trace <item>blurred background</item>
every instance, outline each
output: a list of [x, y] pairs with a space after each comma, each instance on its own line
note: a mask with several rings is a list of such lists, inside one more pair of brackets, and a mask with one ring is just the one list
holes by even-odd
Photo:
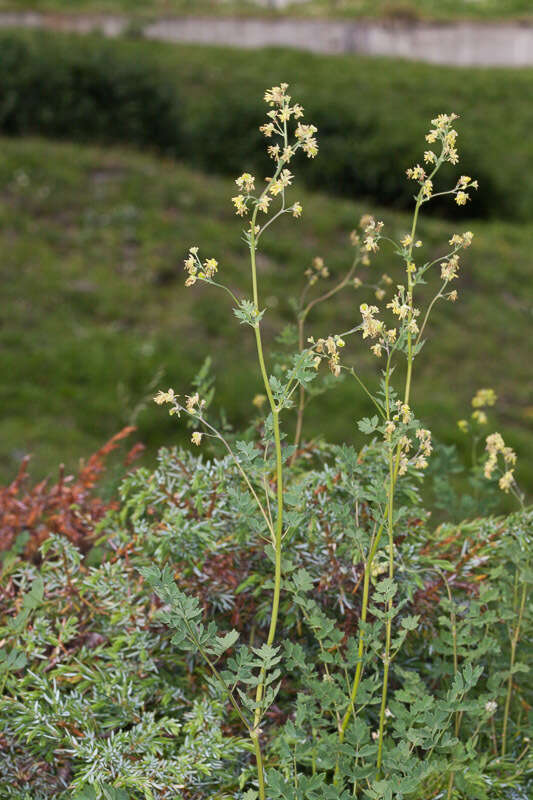
[[[60, 462], [72, 469], [124, 425], [136, 424], [150, 462], [159, 446], [186, 440], [187, 431], [150, 402], [157, 387], [186, 393], [208, 353], [216, 380], [216, 403], [235, 427], [245, 426], [254, 411], [252, 400], [261, 387], [255, 368], [254, 341], [233, 317], [229, 303], [212, 287], [184, 288], [183, 260], [191, 244], [217, 259], [227, 284], [248, 290], [248, 266], [241, 238], [242, 221], [232, 213], [233, 179], [245, 170], [264, 177], [270, 168], [259, 127], [264, 117], [263, 89], [285, 80], [319, 131], [320, 154], [315, 161], [298, 160], [293, 197], [305, 207], [302, 219], [281, 222], [275, 235], [265, 237], [259, 264], [269, 341], [295, 318], [288, 298], [299, 293], [312, 258], [322, 256], [334, 280], [351, 262], [349, 235], [364, 212], [383, 219], [392, 238], [407, 232], [413, 191], [405, 177], [405, 168], [422, 160], [429, 120], [441, 111], [458, 113], [460, 164], [441, 179], [451, 186], [462, 172], [479, 179], [480, 189], [466, 210], [437, 200], [420, 222], [427, 260], [443, 255], [452, 232], [474, 231], [474, 244], [464, 255], [457, 303], [437, 307], [415, 379], [416, 412], [436, 437], [465, 451], [471, 446], [457, 428], [457, 419], [470, 416], [472, 395], [481, 387], [494, 387], [499, 399], [490, 422], [518, 453], [520, 482], [530, 491], [533, 484], [532, 270], [533, 246], [533, 48], [532, 0], [302, 0], [298, 2], [217, 0], [0, 0], [0, 233], [2, 284], [0, 339], [2, 355], [0, 481], [12, 480], [24, 455], [32, 452], [31, 472], [35, 479], [56, 475]], [[334, 441], [360, 442], [355, 420], [370, 410], [355, 385], [344, 382], [309, 407], [305, 436], [323, 432]], [[317, 337], [353, 324], [360, 303], [372, 299], [371, 291], [347, 292], [309, 317], [309, 331]], [[351, 358], [371, 382], [379, 379], [379, 364], [354, 340]], [[375, 259], [375, 274], [399, 275], [394, 255], [384, 252]]]

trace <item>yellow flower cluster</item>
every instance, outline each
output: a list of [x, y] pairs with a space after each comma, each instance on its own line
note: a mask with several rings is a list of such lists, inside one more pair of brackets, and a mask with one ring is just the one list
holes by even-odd
[[236, 184], [241, 191], [245, 191], [248, 195], [254, 190], [255, 186], [255, 178], [249, 173], [243, 173], [240, 177], [235, 180]]
[[[267, 186], [258, 198], [254, 196], [255, 186], [255, 177], [245, 172], [235, 181], [240, 192], [232, 198], [236, 214], [242, 217], [249, 213], [249, 206], [255, 207], [266, 214], [273, 198], [284, 193], [285, 189], [292, 184], [293, 175], [286, 167], [298, 149], [302, 149], [308, 157], [313, 158], [318, 154], [318, 147], [315, 135], [317, 131], [315, 126], [298, 122], [294, 131], [294, 141], [289, 145], [287, 124], [291, 119], [300, 120], [304, 115], [302, 106], [296, 103], [291, 106], [291, 96], [287, 94], [288, 84], [283, 83], [265, 91], [264, 99], [271, 108], [267, 113], [269, 120], [259, 128], [268, 139], [275, 135], [281, 137], [282, 143], [271, 144], [267, 148], [268, 155], [276, 162], [276, 171], [273, 177], [266, 178]], [[283, 212], [291, 212], [295, 218], [301, 217], [303, 207], [297, 202], [287, 209], [283, 208]]]
[[190, 396], [186, 396], [186, 406], [185, 410], [190, 414], [195, 414], [200, 413], [205, 405], [205, 400], [200, 400], [198, 392]]
[[198, 280], [211, 280], [218, 271], [218, 261], [213, 258], [206, 259], [203, 264], [198, 256], [198, 247], [193, 246], [189, 250], [189, 254], [184, 263], [185, 272], [189, 273], [184, 285], [189, 288]]
[[[183, 410], [192, 415], [199, 415], [206, 404], [206, 400], [200, 400], [198, 392], [190, 396], [186, 396], [185, 401], [185, 407], [179, 403], [179, 395], [175, 394], [174, 389], [170, 388], [165, 392], [160, 390], [153, 399], [157, 405], [170, 404], [172, 407], [169, 412], [170, 415], [176, 415], [180, 416], [180, 412]], [[192, 443], [199, 444], [199, 441], [195, 443], [194, 438]]]
[[418, 451], [415, 457], [414, 462], [415, 468], [424, 469], [429, 465], [427, 460], [432, 452], [431, 433], [428, 429], [416, 429], [416, 438], [418, 439], [419, 443]]
[[[442, 144], [442, 158], [454, 165], [458, 163], [459, 159], [456, 147], [457, 132], [452, 128], [453, 122], [459, 117], [453, 113], [449, 115], [443, 113], [431, 120], [432, 128], [426, 136], [426, 141], [431, 144], [440, 141]], [[426, 151], [424, 157], [427, 163], [435, 163], [437, 160], [436, 154], [431, 151]]]
[[157, 395], [153, 399], [156, 404], [161, 405], [168, 403], [172, 403], [176, 402], [180, 395], [176, 395], [173, 389], [169, 388], [166, 392], [160, 390]]
[[498, 456], [501, 455], [505, 467], [505, 471], [499, 479], [499, 487], [505, 492], [509, 492], [514, 482], [514, 470], [508, 467], [516, 464], [516, 455], [512, 448], [506, 446], [501, 434], [497, 433], [490, 434], [486, 439], [486, 449], [488, 456], [484, 466], [484, 474], [487, 479], [491, 478], [498, 463]]
[[274, 180], [267, 179], [268, 183], [268, 191], [271, 195], [276, 196], [282, 192], [292, 183], [293, 175], [288, 169], [283, 169], [280, 174], [278, 178]]
[[[267, 115], [270, 121], [260, 126], [260, 130], [267, 138], [271, 138], [273, 134], [278, 134], [285, 139], [287, 122], [292, 118], [298, 120], [304, 116], [304, 109], [297, 103], [291, 106], [291, 96], [287, 94], [288, 84], [283, 83], [266, 91], [264, 98], [271, 108]], [[268, 148], [269, 155], [277, 161], [282, 161], [286, 163], [290, 160], [300, 146], [308, 156], [314, 158], [318, 152], [318, 147], [314, 135], [317, 131], [315, 126], [298, 122], [295, 133], [296, 143], [293, 147], [287, 144], [282, 148], [278, 145], [274, 145]]]
[[[452, 126], [458, 115], [452, 114], [441, 114], [432, 120], [432, 127], [425, 138], [428, 143], [441, 142], [441, 152], [439, 156], [432, 150], [425, 150], [424, 155], [424, 162], [429, 165], [430, 172], [429, 176], [425, 168], [419, 164], [406, 170], [407, 177], [417, 182], [420, 187], [420, 197], [423, 203], [431, 198], [434, 190], [432, 177], [443, 162], [447, 161], [454, 165], [458, 163], [459, 158], [456, 146], [457, 132]], [[455, 196], [455, 200], [458, 205], [465, 205], [470, 198], [467, 189], [477, 189], [479, 184], [468, 176], [463, 175], [459, 179], [454, 189], [440, 194], [451, 194]]]
[[317, 354], [314, 363], [315, 369], [318, 369], [322, 359], [327, 359], [331, 371], [335, 377], [339, 376], [341, 371], [339, 350], [345, 346], [344, 340], [339, 336], [330, 336], [325, 339], [320, 337], [316, 342], [313, 337], [308, 337], [308, 343], [312, 344], [315, 352]]
[[441, 277], [446, 283], [458, 277], [459, 261], [459, 257], [456, 253], [450, 257], [448, 261], [442, 262], [441, 267]]
[[360, 304], [360, 311], [363, 320], [362, 325], [362, 334], [363, 338], [376, 338], [384, 329], [384, 322], [375, 319], [375, 315], [379, 313], [378, 307], [372, 305], [370, 306], [366, 303]]
[[[241, 193], [231, 198], [235, 208], [236, 214], [243, 217], [248, 211], [247, 204], [255, 187], [255, 177], [249, 173], [244, 173], [234, 181], [241, 192]], [[260, 210], [266, 211], [268, 206], [268, 202], [265, 207]]]
[[457, 205], [465, 205], [470, 198], [470, 195], [464, 190], [467, 188], [474, 189], [478, 189], [478, 182], [472, 180], [469, 176], [463, 175], [459, 179], [453, 191]]
[[467, 231], [462, 234], [454, 234], [449, 241], [449, 244], [458, 248], [466, 248], [470, 246], [472, 242], [474, 235], [471, 231]]
[[313, 125], [304, 125], [299, 122], [295, 132], [295, 136], [299, 144], [308, 157], [309, 158], [314, 158], [318, 153], [318, 147], [316, 139], [313, 135], [317, 132], [317, 128]]
[[383, 228], [384, 224], [382, 221], [377, 221], [371, 216], [363, 216], [360, 223], [365, 235], [364, 244], [365, 249], [370, 252], [377, 252], [379, 246], [378, 244], [381, 237], [381, 232]]
[[422, 241], [418, 240], [414, 241], [412, 235], [407, 234], [399, 241], [404, 249], [407, 249], [413, 246], [417, 248], [422, 247]]
[[312, 267], [308, 268], [304, 273], [308, 280], [310, 286], [314, 285], [320, 278], [328, 278], [330, 274], [328, 268], [325, 266], [324, 261], [321, 257], [315, 257], [312, 263]]
[[379, 358], [382, 354], [383, 349], [388, 350], [391, 344], [395, 342], [397, 335], [397, 331], [395, 327], [387, 330], [385, 324], [381, 321], [376, 319], [375, 315], [379, 313], [379, 309], [375, 306], [369, 306], [365, 303], [360, 305], [360, 311], [363, 320], [361, 328], [363, 339], [368, 338], [375, 339], [379, 337], [378, 341], [371, 346], [371, 351]]
[[[417, 428], [415, 436], [418, 441], [415, 453], [410, 458], [409, 454], [413, 446], [413, 442], [410, 437], [405, 434], [401, 435], [397, 442], [399, 449], [398, 471], [400, 476], [406, 474], [410, 462], [417, 469], [425, 469], [428, 465], [428, 459], [432, 451], [431, 433], [428, 429]], [[412, 418], [412, 413], [410, 407], [398, 400], [396, 404], [397, 413], [385, 424], [385, 440], [390, 441], [393, 434], [399, 424], [408, 425]]]
[[497, 396], [492, 388], [484, 388], [478, 390], [475, 395], [472, 399], [471, 403], [473, 407], [479, 409], [488, 406], [493, 407], [497, 400]]
[[[475, 409], [470, 417], [479, 425], [483, 425], [487, 424], [488, 420], [486, 413], [482, 409], [486, 407], [490, 407], [494, 406], [497, 400], [497, 396], [493, 389], [489, 388], [478, 389], [470, 404]], [[458, 420], [458, 427], [462, 432], [467, 433], [470, 429], [469, 423], [466, 419]]]
[[413, 307], [411, 293], [402, 285], [398, 285], [396, 294], [386, 307], [391, 309], [393, 314], [398, 317], [401, 321], [407, 320], [406, 328], [412, 335], [416, 335], [419, 331], [418, 325], [416, 319], [420, 314], [420, 309]]

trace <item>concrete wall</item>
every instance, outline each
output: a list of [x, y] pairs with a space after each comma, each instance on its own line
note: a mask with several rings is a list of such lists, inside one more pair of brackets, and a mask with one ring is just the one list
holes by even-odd
[[[158, 20], [144, 26], [144, 36], [164, 41], [225, 45], [252, 48], [271, 46], [289, 47], [323, 53], [338, 53], [353, 52], [371, 55], [397, 57], [439, 64], [494, 66], [533, 66], [533, 24], [485, 24], [465, 23], [443, 24], [364, 21], [318, 20], [287, 18], [272, 20], [256, 18], [216, 18], [185, 17]], [[25, 26], [74, 31], [81, 33], [98, 30], [110, 37], [119, 35], [127, 30], [129, 22], [125, 16], [83, 16], [45, 15], [32, 12], [10, 13], [0, 13], [0, 27]]]

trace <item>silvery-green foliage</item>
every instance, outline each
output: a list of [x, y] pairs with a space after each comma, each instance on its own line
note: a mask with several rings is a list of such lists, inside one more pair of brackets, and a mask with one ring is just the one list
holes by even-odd
[[43, 547], [44, 560], [40, 569], [22, 563], [10, 565], [9, 580], [21, 591], [20, 613], [3, 619], [0, 669], [3, 691], [0, 699], [2, 748], [0, 759], [0, 785], [3, 797], [21, 800], [25, 797], [99, 799], [103, 798], [163, 800], [170, 790], [179, 799], [184, 788], [205, 793], [220, 782], [222, 774], [237, 775], [237, 764], [244, 751], [241, 741], [222, 733], [224, 710], [216, 698], [204, 693], [192, 698], [187, 690], [187, 668], [170, 643], [166, 629], [154, 619], [153, 597], [136, 570], [120, 557], [89, 569], [74, 546], [61, 537], [50, 537]]

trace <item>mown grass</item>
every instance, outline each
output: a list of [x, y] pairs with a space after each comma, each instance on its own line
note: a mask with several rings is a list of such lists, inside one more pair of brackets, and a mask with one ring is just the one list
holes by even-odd
[[278, 8], [274, 0], [264, 0], [260, 3], [253, 0], [0, 0], [0, 10], [25, 10], [29, 8], [41, 11], [56, 11], [68, 13], [89, 12], [126, 13], [133, 16], [149, 16], [191, 14], [224, 15], [241, 14], [259, 16], [301, 16], [322, 17], [331, 16], [351, 18], [396, 18], [408, 21], [423, 19], [444, 21], [449, 20], [471, 19], [476, 20], [520, 19], [533, 15], [530, 0], [447, 0], [292, 0], [286, 7]]
[[[200, 244], [203, 254], [218, 258], [222, 277], [233, 287], [248, 287], [248, 267], [240, 236], [241, 223], [230, 210], [233, 182], [195, 172], [176, 163], [125, 151], [30, 140], [2, 140], [0, 216], [1, 268], [4, 291], [0, 337], [3, 364], [0, 394], [2, 403], [0, 476], [11, 478], [23, 453], [34, 452], [33, 475], [44, 476], [64, 461], [70, 467], [128, 421], [138, 404], [148, 400], [136, 418], [150, 457], [159, 444], [180, 440], [185, 428], [151, 403], [150, 383], [160, 369], [166, 371], [157, 384], [184, 392], [208, 352], [217, 376], [217, 405], [224, 406], [232, 423], [240, 427], [251, 417], [253, 395], [260, 389], [250, 331], [236, 322], [225, 296], [210, 287], [183, 288], [182, 260], [189, 245]], [[471, 228], [476, 234], [475, 244], [466, 254], [457, 304], [445, 303], [435, 314], [429, 345], [420, 357], [415, 385], [417, 412], [441, 439], [458, 439], [455, 420], [466, 415], [471, 395], [479, 386], [493, 386], [500, 397], [498, 427], [522, 456], [533, 448], [532, 374], [527, 354], [533, 302], [530, 247], [533, 227], [463, 220], [460, 225], [423, 218], [420, 229], [428, 257], [441, 253], [451, 231]], [[265, 334], [269, 340], [291, 316], [287, 298], [301, 286], [303, 272], [314, 255], [322, 255], [335, 275], [351, 257], [347, 237], [366, 205], [295, 191], [305, 208], [302, 220], [285, 220], [266, 241], [259, 261], [264, 304], [270, 307]], [[306, 434], [322, 432], [333, 439], [359, 442], [355, 421], [368, 408], [355, 384], [344, 382], [309, 408]], [[347, 328], [358, 316], [358, 306], [368, 295], [349, 292], [310, 319], [310, 331], [316, 335]], [[349, 348], [359, 369], [374, 381], [378, 379], [378, 363], [361, 341], [352, 339]], [[384, 220], [395, 237], [407, 230], [407, 215], [372, 209]], [[380, 256], [372, 270], [395, 275], [399, 266], [391, 256]], [[522, 458], [521, 476], [531, 483], [532, 467]], [[297, 174], [307, 167], [298, 163]]]

